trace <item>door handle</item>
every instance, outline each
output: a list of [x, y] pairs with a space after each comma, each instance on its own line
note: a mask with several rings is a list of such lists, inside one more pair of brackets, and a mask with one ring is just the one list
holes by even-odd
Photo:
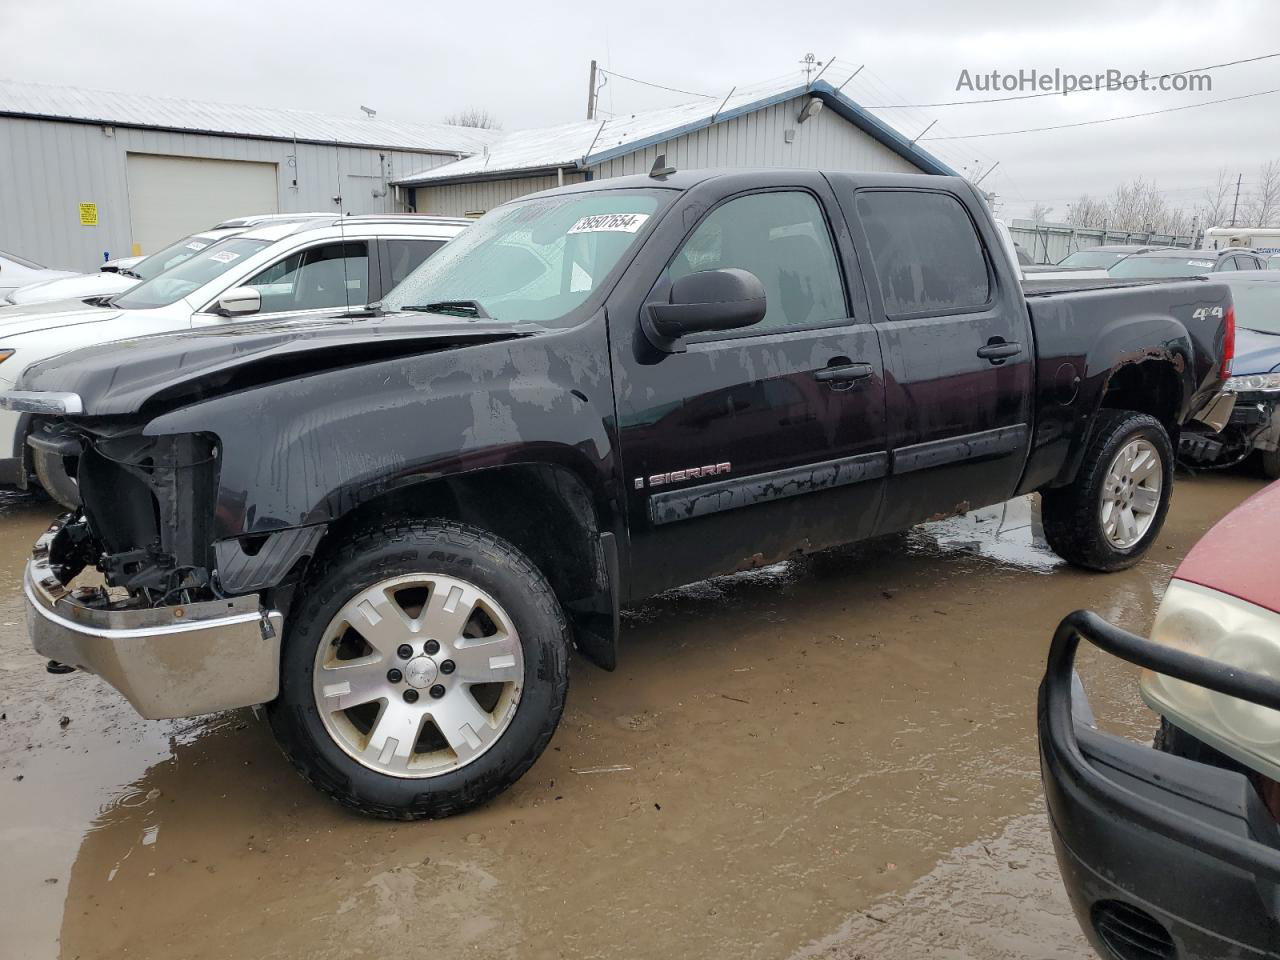
[[976, 351], [976, 355], [980, 358], [989, 360], [993, 365], [1000, 365], [1007, 359], [1022, 353], [1021, 344], [1014, 342], [1007, 342], [998, 338], [994, 338]]
[[822, 368], [814, 373], [814, 378], [821, 382], [855, 382], [868, 379], [874, 375], [874, 369], [871, 364], [863, 362], [857, 362]]

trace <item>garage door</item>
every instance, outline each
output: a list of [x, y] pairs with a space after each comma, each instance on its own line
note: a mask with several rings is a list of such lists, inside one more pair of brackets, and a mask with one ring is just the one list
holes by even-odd
[[153, 253], [184, 236], [210, 227], [221, 220], [242, 216], [278, 212], [276, 165], [271, 163], [203, 159], [130, 153], [127, 158], [130, 216], [133, 241], [144, 255]]

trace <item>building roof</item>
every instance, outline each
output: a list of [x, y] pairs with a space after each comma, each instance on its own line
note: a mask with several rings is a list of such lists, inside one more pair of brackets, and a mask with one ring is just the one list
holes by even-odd
[[420, 152], [469, 154], [477, 152], [500, 136], [500, 132], [466, 127], [363, 117], [339, 117], [301, 110], [268, 108], [86, 89], [0, 79], [0, 116], [14, 116], [219, 135], [381, 148]]
[[957, 175], [955, 170], [918, 146], [822, 79], [809, 85], [790, 80], [735, 90], [726, 101], [709, 99], [602, 120], [584, 120], [556, 126], [510, 132], [501, 136], [484, 150], [466, 158], [399, 178], [397, 184], [408, 186], [491, 179], [551, 172], [560, 169], [583, 169], [766, 107], [808, 94], [820, 98], [827, 107], [927, 173]]

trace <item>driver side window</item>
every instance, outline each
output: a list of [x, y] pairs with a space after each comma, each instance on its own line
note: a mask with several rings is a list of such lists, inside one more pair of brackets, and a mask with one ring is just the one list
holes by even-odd
[[848, 317], [842, 281], [824, 214], [815, 198], [806, 192], [791, 190], [746, 195], [729, 201], [714, 209], [687, 239], [670, 267], [671, 280], [697, 272], [727, 268], [745, 269], [756, 275], [765, 286], [767, 311], [764, 319], [752, 331], [810, 326]]
[[298, 251], [264, 269], [244, 284], [258, 289], [262, 302], [259, 314], [363, 306], [368, 302], [369, 284], [368, 248], [366, 241], [351, 241], [344, 243], [330, 243]]

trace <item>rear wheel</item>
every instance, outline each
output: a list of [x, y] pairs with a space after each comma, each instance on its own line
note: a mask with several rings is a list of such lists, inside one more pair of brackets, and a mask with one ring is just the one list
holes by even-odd
[[66, 469], [66, 459], [60, 455], [46, 450], [32, 449], [32, 464], [36, 479], [45, 492], [58, 503], [71, 509], [79, 507], [81, 502], [77, 484]]
[[540, 755], [560, 719], [567, 687], [567, 629], [561, 608], [542, 574], [512, 545], [478, 528], [443, 520], [370, 527], [336, 551], [307, 587], [285, 632], [280, 697], [268, 708], [272, 727], [286, 754], [309, 781], [348, 807], [383, 818], [410, 819], [448, 816], [484, 802], [514, 783]]
[[1103, 410], [1098, 414], [1085, 456], [1073, 484], [1042, 492], [1042, 518], [1047, 541], [1057, 554], [1076, 566], [1099, 571], [1114, 571], [1137, 564], [1158, 535], [1167, 513], [1173, 482], [1173, 450], [1167, 433], [1159, 421], [1146, 414], [1129, 411]]

